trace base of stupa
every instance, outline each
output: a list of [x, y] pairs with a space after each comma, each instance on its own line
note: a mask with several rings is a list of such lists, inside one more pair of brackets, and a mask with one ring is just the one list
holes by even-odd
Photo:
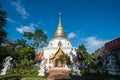
[[72, 70], [70, 68], [66, 67], [55, 67], [50, 70]]

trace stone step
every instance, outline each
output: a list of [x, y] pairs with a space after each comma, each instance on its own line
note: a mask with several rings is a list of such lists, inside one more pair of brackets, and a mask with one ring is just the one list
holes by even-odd
[[51, 70], [50, 73], [49, 78], [48, 76], [47, 80], [71, 80], [70, 76], [69, 75], [70, 71], [68, 70]]

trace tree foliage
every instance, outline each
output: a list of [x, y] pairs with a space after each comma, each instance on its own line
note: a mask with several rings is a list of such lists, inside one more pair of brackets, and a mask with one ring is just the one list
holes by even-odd
[[[17, 39], [16, 44], [17, 44], [16, 49], [16, 53], [13, 55], [14, 57], [15, 58], [19, 61], [19, 60], [24, 59], [30, 60], [34, 60], [35, 56], [35, 51], [33, 47], [31, 47], [28, 43], [27, 45], [27, 41], [23, 39]], [[18, 57], [16, 58], [16, 56], [20, 56]]]
[[86, 49], [84, 45], [84, 44], [80, 45], [79, 44], [78, 51], [79, 52], [81, 52], [85, 60], [85, 62], [89, 62], [89, 54]]
[[[96, 60], [94, 54], [95, 53], [89, 54], [87, 51], [87, 50], [83, 44], [81, 45], [79, 45], [78, 50], [80, 52], [81, 52], [84, 58], [84, 62], [87, 63], [88, 66], [94, 68], [92, 67], [96, 67]], [[89, 64], [88, 65], [88, 63], [89, 63]]]
[[6, 36], [7, 38], [7, 33], [4, 29], [6, 26], [6, 13], [3, 9], [2, 11], [2, 5], [0, 3], [0, 45], [5, 42]]
[[25, 37], [30, 40], [32, 39], [33, 35], [33, 33], [31, 32], [24, 32], [23, 36], [24, 34], [24, 38]]
[[24, 32], [24, 36], [28, 39], [33, 41], [34, 48], [38, 51], [38, 48], [40, 48], [44, 47], [47, 43], [47, 35], [40, 29], [36, 29], [34, 33], [28, 32]]
[[84, 45], [82, 45], [84, 44], [80, 45], [78, 50], [80, 51], [78, 52], [82, 52], [83, 55], [86, 59], [88, 55], [89, 55]]
[[[6, 12], [2, 9], [2, 5], [0, 3], [0, 63], [1, 63], [3, 58], [8, 55], [9, 52], [7, 51], [11, 50], [6, 47], [8, 45], [5, 45], [5, 42], [7, 41], [5, 41], [7, 37], [7, 32], [5, 31], [6, 23]], [[4, 43], [4, 44], [3, 45], [3, 43]]]
[[11, 56], [15, 51], [15, 46], [16, 46], [15, 42], [8, 39], [6, 39], [4, 45], [3, 43], [0, 47], [0, 62], [2, 62], [7, 56]]

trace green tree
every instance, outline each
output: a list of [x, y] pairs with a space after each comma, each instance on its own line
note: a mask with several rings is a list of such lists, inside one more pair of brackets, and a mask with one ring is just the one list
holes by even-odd
[[0, 3], [0, 63], [1, 63], [3, 59], [6, 55], [5, 52], [6, 54], [5, 49], [6, 51], [5, 45], [1, 44], [4, 43], [7, 37], [7, 32], [4, 30], [6, 26], [6, 12], [2, 9], [2, 5]]
[[0, 46], [0, 60], [1, 64], [2, 62], [7, 56], [11, 56], [15, 51], [16, 44], [15, 43], [15, 42], [8, 39], [7, 40], [6, 38], [5, 43]]
[[22, 69], [28, 69], [28, 67], [31, 68], [29, 67], [33, 67], [31, 66], [30, 65], [35, 58], [35, 52], [34, 48], [29, 45], [26, 40], [22, 39], [17, 39], [16, 41], [17, 47], [16, 45], [15, 53], [12, 54], [13, 59], [17, 60], [17, 62], [19, 66], [16, 66]]
[[44, 47], [47, 43], [47, 35], [40, 29], [36, 29], [35, 33], [34, 34], [33, 38], [36, 48], [37, 52], [38, 50], [39, 46], [40, 48]]
[[79, 52], [81, 52], [84, 58], [85, 62], [89, 62], [89, 54], [86, 49], [84, 45], [84, 44], [80, 45], [79, 44], [78, 51]]
[[6, 26], [6, 13], [3, 9], [2, 11], [2, 5], [0, 3], [0, 45], [5, 42], [6, 36], [7, 38], [7, 33], [4, 29]]
[[17, 39], [16, 42], [18, 48], [21, 47], [27, 47], [28, 45], [26, 40], [22, 39]]
[[[35, 56], [34, 52], [35, 53], [33, 46], [32, 48], [28, 43], [27, 45], [27, 41], [23, 39], [17, 39], [16, 44], [17, 44], [16, 48], [16, 52], [15, 55], [20, 57], [16, 59], [20, 60], [23, 59], [34, 60]], [[14, 54], [13, 56], [15, 57]], [[16, 53], [17, 53], [17, 54], [16, 55]]]
[[24, 32], [24, 35], [27, 39], [32, 40], [33, 40], [34, 47], [36, 50], [37, 52], [38, 50], [38, 48], [44, 48], [42, 47], [46, 46], [47, 42], [47, 35], [40, 29], [36, 29], [34, 33], [28, 32]]
[[24, 38], [25, 37], [30, 40], [33, 38], [33, 33], [31, 32], [24, 32], [23, 36], [24, 34]]

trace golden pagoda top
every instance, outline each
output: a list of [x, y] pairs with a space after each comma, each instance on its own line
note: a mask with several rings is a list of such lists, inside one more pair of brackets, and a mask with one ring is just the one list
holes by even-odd
[[55, 33], [54, 38], [61, 37], [62, 38], [66, 38], [65, 32], [63, 31], [61, 21], [61, 13], [59, 13], [59, 20], [58, 27]]

